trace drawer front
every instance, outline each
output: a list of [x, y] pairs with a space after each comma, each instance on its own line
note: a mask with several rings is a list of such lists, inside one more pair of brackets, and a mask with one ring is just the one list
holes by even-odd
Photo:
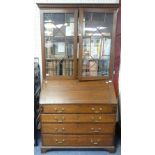
[[61, 123], [65, 122], [64, 123], [74, 122], [76, 123], [89, 122], [87, 123], [92, 122], [90, 123], [95, 122], [93, 123], [102, 122], [107, 122], [111, 123], [116, 121], [116, 115], [114, 114], [41, 114], [41, 122], [46, 122]]
[[61, 134], [91, 134], [113, 134], [115, 129], [115, 125], [114, 123], [112, 124], [113, 123], [107, 124], [100, 123], [94, 124], [95, 123], [91, 124], [89, 123], [85, 124], [79, 123], [81, 124], [59, 124], [51, 123], [53, 124], [49, 123], [42, 123], [41, 126], [41, 132], [44, 133]]
[[75, 135], [56, 135], [46, 134], [42, 134], [42, 142], [43, 146], [108, 146], [113, 145], [113, 136], [111, 135], [97, 135], [93, 136], [89, 135], [79, 135], [81, 136]]
[[41, 106], [42, 110], [42, 113], [65, 113], [63, 114], [68, 113], [80, 113], [78, 114], [82, 113], [80, 114], [85, 113], [116, 113], [116, 105], [62, 105], [64, 104], [58, 105], [54, 105], [54, 104], [52, 105], [43, 105]]

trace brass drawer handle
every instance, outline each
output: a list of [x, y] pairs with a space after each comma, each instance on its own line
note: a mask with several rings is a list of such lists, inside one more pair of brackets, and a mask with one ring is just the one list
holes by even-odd
[[94, 109], [96, 108], [93, 107], [91, 109], [94, 113], [98, 113], [101, 112]]
[[100, 132], [101, 130], [101, 128], [96, 129], [92, 128], [91, 127], [91, 132]]
[[100, 141], [100, 139], [99, 139], [95, 141], [92, 139], [91, 138], [91, 143], [95, 144], [93, 145], [98, 145]]
[[55, 127], [55, 131], [58, 132], [64, 132], [65, 130], [65, 128], [60, 129], [56, 128]]
[[64, 117], [63, 115], [62, 118], [59, 118], [55, 117], [55, 120], [57, 120], [57, 122], [63, 122], [65, 118]]
[[59, 109], [55, 108], [54, 109], [57, 113], [61, 113], [64, 112], [65, 109], [63, 108]]
[[99, 143], [97, 142], [93, 142], [93, 144], [97, 145]]
[[55, 140], [57, 144], [63, 144], [65, 141], [63, 138], [62, 141], [58, 141], [57, 139]]
[[93, 111], [96, 109], [93, 107], [90, 109]]
[[99, 110], [102, 111], [103, 109], [102, 110], [101, 106]]
[[90, 109], [95, 112], [93, 113], [99, 113], [104, 109], [100, 108], [98, 109], [100, 110], [95, 110], [95, 108], [93, 107]]
[[92, 117], [92, 120], [95, 122], [99, 122], [103, 119], [102, 118], [101, 116], [96, 117], [98, 116], [94, 117]]

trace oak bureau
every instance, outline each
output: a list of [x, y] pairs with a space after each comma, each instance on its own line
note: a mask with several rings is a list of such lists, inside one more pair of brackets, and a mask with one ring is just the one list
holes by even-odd
[[113, 84], [102, 81], [80, 82], [77, 80], [54, 80], [52, 81], [44, 82], [43, 85], [40, 98], [41, 112], [41, 126], [42, 148], [42, 153], [49, 149], [56, 148], [102, 148], [106, 149], [110, 151], [114, 151], [114, 143], [115, 131], [116, 115], [117, 103], [114, 91]]
[[115, 35], [117, 19], [117, 14], [118, 4], [75, 4], [37, 3], [40, 10], [41, 43], [42, 59], [42, 75], [43, 79], [42, 84], [40, 99], [41, 117], [40, 115], [41, 131], [41, 140], [42, 142], [41, 151], [44, 152], [51, 149], [78, 148], [92, 148], [105, 149], [111, 152], [115, 151], [115, 130], [117, 106], [117, 101], [113, 85], [114, 64], [115, 54]]

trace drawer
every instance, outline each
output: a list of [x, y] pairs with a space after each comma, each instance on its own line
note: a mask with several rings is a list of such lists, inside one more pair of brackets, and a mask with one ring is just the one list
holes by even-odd
[[65, 122], [64, 123], [74, 122], [76, 123], [89, 122], [87, 123], [92, 122], [90, 123], [95, 122], [93, 123], [102, 122], [107, 122], [111, 123], [116, 121], [116, 115], [114, 114], [41, 114], [41, 122], [44, 122], [61, 123]]
[[41, 132], [44, 133], [60, 134], [64, 133], [65, 134], [113, 134], [115, 129], [115, 124], [110, 123], [106, 124], [100, 123], [95, 124], [93, 123], [94, 124], [89, 123], [83, 124], [82, 123], [76, 124], [61, 124], [51, 123], [53, 124], [49, 123], [42, 123], [41, 126]]
[[43, 105], [41, 106], [42, 112], [43, 113], [65, 113], [63, 114], [68, 113], [82, 113], [80, 114], [85, 113], [116, 113], [116, 105], [94, 105], [90, 104], [86, 105], [87, 104], [83, 105], [78, 105], [80, 104], [76, 105], [77, 104], [73, 105], [68, 105], [64, 104], [58, 105], [53, 104], [51, 105]]
[[60, 135], [44, 134], [42, 134], [42, 142], [43, 146], [109, 146], [113, 145], [114, 142], [113, 137], [112, 135], [94, 135], [96, 136], [90, 135]]

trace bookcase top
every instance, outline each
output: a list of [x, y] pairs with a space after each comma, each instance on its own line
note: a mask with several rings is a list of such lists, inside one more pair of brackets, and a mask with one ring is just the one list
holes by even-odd
[[41, 9], [44, 8], [42, 9], [51, 8], [88, 8], [86, 7], [93, 8], [118, 8], [119, 4], [119, 2], [113, 2], [111, 3], [36, 3], [39, 8]]
[[108, 81], [87, 81], [81, 82], [77, 80], [53, 80], [51, 81], [43, 81], [40, 98], [40, 104], [88, 104], [86, 103], [91, 104], [89, 103], [96, 104], [94, 103], [101, 104], [117, 104], [117, 100], [115, 94], [113, 83]]

